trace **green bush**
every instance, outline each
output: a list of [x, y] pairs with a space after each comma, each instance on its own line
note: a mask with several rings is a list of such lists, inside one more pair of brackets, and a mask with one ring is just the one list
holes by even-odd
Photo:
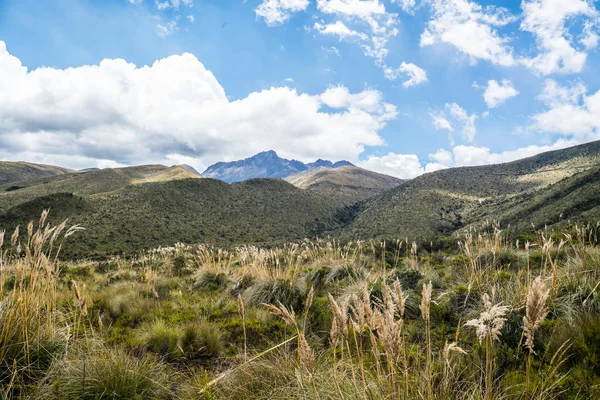
[[214, 360], [222, 355], [224, 348], [222, 340], [222, 336], [218, 325], [204, 321], [203, 322], [188, 324], [182, 331], [179, 340], [179, 347], [187, 359], [203, 362]]
[[61, 362], [54, 368], [50, 376], [52, 384], [47, 386], [40, 386], [35, 392], [33, 398], [97, 400], [102, 399], [163, 399], [167, 400], [178, 398], [173, 388], [177, 382], [177, 375], [167, 369], [151, 357], [136, 358], [118, 350], [111, 350], [101, 347]]
[[141, 329], [141, 333], [139, 340], [144, 349], [155, 354], [163, 360], [172, 361], [181, 356], [181, 351], [178, 345], [180, 336], [180, 332], [177, 328], [170, 325], [159, 319], [157, 319], [144, 328]]
[[203, 271], [196, 282], [195, 287], [198, 289], [209, 291], [218, 291], [226, 288], [229, 282], [229, 279], [225, 273], [220, 272], [218, 273], [206, 271]]
[[295, 285], [291, 281], [282, 279], [271, 281], [267, 281], [259, 282], [246, 290], [244, 296], [246, 304], [250, 305], [273, 304], [281, 303], [287, 307], [291, 307], [297, 312], [301, 310], [304, 299], [304, 293]]

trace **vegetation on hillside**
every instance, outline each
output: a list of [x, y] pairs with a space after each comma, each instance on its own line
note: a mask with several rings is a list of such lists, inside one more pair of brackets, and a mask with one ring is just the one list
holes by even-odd
[[306, 190], [311, 193], [334, 202], [339, 206], [349, 205], [375, 196], [398, 186], [404, 182], [403, 180], [386, 175], [377, 173], [354, 166], [344, 166], [336, 168], [319, 168], [299, 173], [284, 179], [296, 186]]
[[19, 186], [12, 183], [39, 178], [50, 177], [75, 172], [70, 169], [47, 165], [24, 162], [12, 162], [0, 161], [0, 185], [12, 184], [7, 186], [14, 190]]
[[160, 248], [127, 260], [64, 262], [58, 257], [82, 231], [65, 223], [52, 227], [45, 212], [40, 221], [0, 235], [0, 398], [95, 399], [135, 398], [154, 399], [240, 399], [244, 398], [351, 399], [417, 398], [430, 399], [591, 399], [600, 397], [600, 314], [598, 225], [578, 227], [566, 232], [538, 231], [526, 241], [510, 241], [499, 228], [483, 232], [470, 232], [446, 251], [429, 252], [412, 243], [308, 241], [272, 249], [244, 246], [231, 251], [203, 245]]

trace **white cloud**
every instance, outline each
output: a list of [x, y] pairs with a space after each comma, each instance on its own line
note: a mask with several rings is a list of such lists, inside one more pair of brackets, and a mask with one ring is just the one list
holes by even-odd
[[532, 145], [517, 149], [496, 153], [491, 152], [489, 148], [485, 147], [469, 146], [460, 145], [453, 147], [451, 152], [444, 149], [440, 149], [434, 154], [430, 154], [430, 158], [440, 165], [447, 167], [472, 166], [503, 163], [514, 161], [536, 155], [544, 152], [561, 149], [579, 144], [577, 140], [568, 140], [561, 139], [550, 145]]
[[429, 114], [432, 118], [432, 122], [434, 127], [439, 130], [447, 130], [451, 132], [455, 131], [451, 124], [446, 117], [444, 113], [435, 113], [433, 112]]
[[309, 0], [263, 0], [262, 2], [255, 10], [256, 15], [264, 18], [266, 24], [270, 26], [274, 26], [282, 24], [291, 18], [292, 14], [301, 11], [306, 10], [309, 4]]
[[[445, 106], [445, 111], [431, 112], [432, 122], [435, 128], [441, 130], [447, 130], [454, 133], [456, 125], [464, 138], [470, 142], [472, 142], [476, 134], [476, 129], [475, 124], [477, 117], [476, 113], [470, 115], [461, 107], [455, 103], [447, 103]], [[450, 135], [450, 137], [451, 144], [454, 141]]]
[[369, 157], [366, 161], [361, 161], [357, 163], [358, 166], [377, 172], [397, 177], [403, 179], [411, 179], [424, 173], [425, 171], [421, 165], [417, 156], [413, 154], [398, 154], [391, 152], [386, 155], [380, 157], [374, 156]]
[[428, 46], [438, 43], [445, 43], [455, 47], [474, 61], [481, 59], [503, 66], [511, 66], [515, 64], [512, 48], [508, 44], [510, 39], [500, 34], [494, 27], [503, 27], [517, 20], [507, 9], [489, 6], [484, 8], [477, 3], [466, 0], [432, 0], [432, 7], [433, 17], [427, 24], [426, 28], [421, 36], [421, 46]]
[[374, 90], [352, 93], [344, 87], [334, 87], [315, 95], [300, 93], [289, 87], [272, 87], [236, 100], [229, 100], [223, 88], [211, 72], [190, 53], [158, 60], [151, 66], [138, 67], [121, 59], [107, 59], [96, 65], [64, 69], [40, 68], [30, 71], [6, 50], [5, 43], [0, 41], [0, 159], [40, 161], [81, 168], [110, 163], [122, 164], [167, 163], [174, 158], [196, 160], [191, 165], [200, 170], [217, 161], [239, 159], [267, 149], [274, 149], [285, 157], [308, 161], [320, 158], [357, 160], [366, 146], [379, 146], [384, 143], [378, 132], [396, 115], [395, 107], [383, 101], [381, 93]]
[[[193, 6], [193, 0], [165, 0], [163, 1], [159, 0], [155, 0], [155, 4], [157, 9], [159, 10], [163, 10], [171, 8], [176, 10], [179, 9], [180, 5], [182, 4], [186, 6], [191, 7]], [[141, 0], [137, 0], [137, 1], [141, 2]]]
[[126, 0], [131, 4], [135, 5], [139, 5], [141, 4], [143, 0]]
[[416, 154], [397, 154], [392, 152], [382, 157], [371, 156], [365, 161], [360, 161], [357, 165], [367, 169], [405, 179], [413, 178], [422, 174], [453, 167], [473, 166], [504, 163], [514, 161], [549, 151], [561, 149], [579, 144], [577, 140], [560, 139], [551, 145], [532, 145], [512, 150], [495, 153], [486, 147], [455, 145], [451, 150], [439, 149], [434, 153], [429, 155], [430, 162], [423, 167]]
[[193, 15], [189, 15], [186, 17], [192, 24], [195, 23], [195, 16]]
[[[584, 0], [534, 0], [530, 1], [524, 0], [522, 4], [523, 18], [521, 25], [522, 30], [532, 33], [535, 37], [539, 54], [534, 57], [521, 60], [525, 65], [541, 75], [548, 75], [554, 73], [574, 73], [581, 72], [586, 61], [587, 53], [573, 47], [572, 37], [566, 26], [567, 21], [579, 17], [598, 18], [598, 14], [592, 1]], [[586, 29], [584, 24], [584, 45], [594, 47], [597, 43], [597, 37], [592, 31], [591, 24]]]
[[361, 36], [352, 35], [358, 39], [364, 54], [375, 59], [377, 65], [382, 66], [388, 53], [387, 44], [390, 39], [398, 34], [398, 30], [395, 26], [398, 22], [397, 14], [387, 12], [383, 3], [378, 0], [317, 0], [317, 8], [322, 14], [344, 19], [345, 23], [352, 23], [356, 27], [348, 27], [349, 30], [359, 33]]
[[428, 82], [426, 71], [422, 69], [416, 65], [411, 63], [402, 62], [399, 68], [393, 69], [388, 67], [384, 67], [384, 76], [388, 79], [395, 80], [399, 75], [403, 73], [407, 75], [409, 79], [403, 82], [403, 87], [409, 87], [417, 85]]
[[161, 37], [165, 37], [170, 35], [177, 31], [179, 29], [177, 20], [172, 20], [166, 23], [160, 23], [156, 25], [156, 31], [157, 35]]
[[594, 30], [594, 24], [590, 21], [585, 21], [584, 26], [579, 42], [583, 45], [586, 50], [590, 50], [597, 47], [600, 37]]
[[501, 104], [510, 98], [518, 95], [520, 93], [514, 87], [512, 83], [508, 80], [503, 80], [500, 84], [494, 80], [489, 80], [483, 96], [488, 108], [494, 108]]
[[580, 82], [575, 83], [568, 87], [561, 86], [555, 81], [549, 78], [545, 83], [544, 90], [538, 98], [548, 107], [546, 111], [536, 114], [532, 117], [533, 121], [532, 128], [543, 132], [561, 134], [569, 137], [571, 136], [581, 141], [600, 138], [600, 90], [593, 94], [587, 95], [587, 88]]
[[392, 0], [393, 3], [399, 3], [403, 11], [407, 13], [413, 15], [416, 7], [416, 0]]
[[333, 24], [324, 24], [317, 22], [315, 23], [314, 28], [316, 30], [320, 33], [326, 35], [331, 35], [338, 36], [340, 40], [349, 39], [357, 39], [365, 41], [368, 40], [368, 36], [364, 33], [352, 30], [347, 27], [342, 21], [337, 21]]

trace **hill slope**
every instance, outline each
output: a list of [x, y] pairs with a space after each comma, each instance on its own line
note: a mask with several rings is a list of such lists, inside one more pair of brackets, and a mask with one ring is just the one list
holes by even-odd
[[200, 177], [179, 166], [169, 167], [158, 165], [146, 165], [140, 166], [110, 169], [110, 168], [85, 172], [69, 173], [51, 177], [39, 178], [21, 182], [14, 182], [10, 184], [0, 185], [0, 213], [10, 208], [38, 197], [59, 193], [71, 193], [82, 196], [100, 195], [116, 191], [128, 186], [151, 182], [159, 182]]
[[400, 179], [386, 175], [377, 173], [353, 166], [342, 166], [337, 168], [318, 168], [293, 175], [285, 178], [285, 180], [298, 187], [306, 190], [316, 195], [329, 199], [339, 205], [351, 204], [372, 197], [385, 191], [396, 187], [405, 182]]
[[[344, 235], [348, 237], [358, 236], [363, 237], [431, 237], [441, 234], [448, 235], [482, 221], [502, 218], [504, 222], [521, 222], [516, 215], [529, 216], [528, 208], [533, 197], [540, 202], [535, 215], [531, 215], [539, 225], [553, 221], [558, 217], [553, 212], [560, 199], [552, 195], [559, 192], [559, 188], [575, 185], [579, 175], [588, 171], [592, 171], [600, 165], [600, 140], [567, 149], [545, 153], [528, 158], [504, 164], [449, 169], [423, 175], [377, 197], [363, 202], [358, 209], [348, 210], [339, 217], [345, 221]], [[591, 191], [585, 189], [585, 197], [576, 200], [593, 203], [600, 201]], [[562, 210], [570, 207], [563, 201]]]
[[79, 223], [88, 229], [74, 238], [65, 254], [72, 257], [93, 257], [117, 254], [130, 254], [141, 249], [174, 244], [179, 241], [189, 243], [212, 243], [224, 246], [247, 244], [279, 244], [312, 236], [320, 228], [318, 218], [325, 218], [333, 211], [333, 207], [320, 199], [282, 180], [270, 179], [256, 179], [230, 185], [214, 179], [185, 179], [162, 182], [154, 182], [130, 186], [103, 196], [80, 196], [69, 193], [59, 193], [38, 197], [28, 202], [22, 203], [0, 215], [0, 226], [11, 229], [18, 224], [23, 224], [47, 208], [51, 209], [50, 218], [54, 224], [68, 217], [70, 223]]
[[75, 172], [72, 170], [55, 166], [22, 162], [16, 162], [0, 161], [0, 185], [29, 180], [38, 178], [49, 177]]

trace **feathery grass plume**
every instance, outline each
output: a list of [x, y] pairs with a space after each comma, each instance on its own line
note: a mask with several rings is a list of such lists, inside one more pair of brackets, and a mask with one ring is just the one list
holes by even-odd
[[493, 341], [498, 340], [501, 334], [501, 330], [506, 320], [506, 314], [509, 310], [509, 306], [501, 306], [500, 304], [492, 305], [489, 295], [485, 293], [482, 298], [484, 309], [481, 313], [478, 319], [474, 319], [467, 322], [465, 326], [475, 327], [477, 336], [480, 343], [485, 345], [486, 350], [485, 389], [485, 400], [491, 400], [493, 397]]
[[430, 321], [430, 307], [432, 291], [432, 286], [431, 281], [428, 284], [423, 283], [422, 297], [420, 305], [420, 309], [423, 320]]
[[507, 306], [503, 306], [499, 304], [493, 305], [488, 294], [484, 294], [482, 298], [484, 309], [478, 318], [469, 321], [464, 325], [476, 328], [476, 332], [479, 342], [483, 344], [484, 340], [489, 337], [493, 340], [499, 340], [499, 336], [501, 335], [501, 330], [506, 320], [506, 313], [511, 309]]
[[283, 304], [279, 303], [279, 307], [271, 304], [262, 304], [274, 315], [280, 318], [285, 322], [291, 326], [297, 329], [298, 325], [296, 320], [296, 316], [293, 308], [288, 309]]
[[452, 342], [450, 343], [446, 342], [442, 354], [444, 362], [444, 379], [443, 386], [445, 394], [450, 394], [449, 390], [450, 384], [450, 379], [452, 370], [451, 359], [452, 353], [467, 354], [465, 350], [458, 346], [457, 342]]
[[547, 289], [540, 275], [532, 283], [528, 293], [526, 305], [526, 314], [523, 318], [524, 333], [526, 338], [525, 346], [528, 348], [530, 353], [534, 354], [534, 339], [535, 333], [539, 328], [546, 317], [548, 313], [547, 300], [551, 289]]
[[459, 345], [455, 342], [451, 342], [451, 343], [446, 342], [443, 352], [443, 357], [446, 362], [449, 362], [452, 353], [454, 352], [462, 354], [468, 354], [465, 350], [458, 346]]
[[432, 376], [432, 357], [430, 323], [430, 307], [432, 292], [432, 286], [431, 281], [428, 284], [423, 284], [422, 297], [420, 307], [422, 317], [425, 321], [426, 337], [426, 366], [427, 388], [427, 396], [428, 400], [433, 399]]
[[333, 317], [332, 326], [330, 332], [330, 338], [333, 346], [336, 347], [341, 339], [346, 339], [348, 335], [348, 328], [347, 307], [346, 303], [338, 304], [332, 295], [329, 293], [328, 295], [333, 313]]
[[550, 289], [547, 289], [540, 275], [532, 283], [529, 290], [526, 303], [526, 314], [523, 318], [524, 334], [526, 338], [525, 346], [530, 350], [527, 358], [526, 371], [526, 375], [527, 389], [529, 386], [531, 367], [531, 358], [534, 353], [534, 340], [535, 334], [548, 314], [547, 300], [550, 293]]
[[14, 231], [11, 237], [11, 245], [12, 247], [16, 246], [19, 235], [19, 226], [18, 224]]
[[392, 295], [396, 304], [398, 308], [398, 313], [400, 318], [404, 318], [403, 317], [405, 310], [405, 303], [408, 296], [404, 297], [403, 291], [400, 282], [397, 280], [395, 280], [393, 286], [394, 291], [393, 289]]

